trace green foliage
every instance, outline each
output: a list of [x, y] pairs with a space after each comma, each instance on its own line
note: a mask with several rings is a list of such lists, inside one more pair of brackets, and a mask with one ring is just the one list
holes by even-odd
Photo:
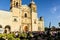
[[7, 36], [6, 36], [8, 40], [14, 40], [15, 38], [11, 35], [13, 34], [7, 34]]
[[50, 28], [47, 27], [45, 27], [45, 31], [46, 31]]
[[13, 38], [16, 36], [13, 34], [0, 34], [0, 38], [3, 37], [6, 39], [7, 38], [9, 40], [21, 40], [18, 38]]
[[7, 36], [5, 35], [7, 34], [0, 34], [0, 38], [3, 37]]
[[[4, 39], [13, 40], [20, 40], [20, 38], [21, 36], [25, 38], [27, 37], [27, 33], [19, 33], [19, 37], [17, 38], [15, 38], [15, 34], [13, 33], [7, 34], [3, 33], [5, 34], [0, 34], [0, 38], [3, 37]], [[29, 39], [25, 39], [23, 40], [27, 40]], [[32, 36], [32, 34], [29, 35]]]
[[0, 34], [0, 38], [4, 35]]
[[21, 40], [18, 38], [14, 39], [17, 40]]
[[27, 34], [26, 33], [22, 33], [21, 36], [23, 37], [27, 37]]

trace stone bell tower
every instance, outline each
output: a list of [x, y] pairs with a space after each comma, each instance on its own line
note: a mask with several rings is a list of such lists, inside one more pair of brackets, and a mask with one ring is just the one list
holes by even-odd
[[20, 15], [21, 17], [21, 13], [20, 8], [22, 4], [21, 5], [21, 0], [10, 0], [10, 10], [11, 18], [11, 22], [12, 28], [11, 26], [12, 31], [19, 31], [20, 26], [21, 22], [20, 23], [21, 20]]
[[31, 4], [30, 2], [29, 7], [31, 8], [31, 12], [32, 22], [32, 28], [31, 26], [32, 31], [38, 31], [38, 25], [36, 24], [38, 24], [37, 20], [38, 22], [37, 15], [37, 7], [34, 1], [35, 0], [31, 0]]
[[20, 1], [22, 0], [10, 0], [10, 9], [14, 8], [12, 7], [20, 8], [22, 2]]

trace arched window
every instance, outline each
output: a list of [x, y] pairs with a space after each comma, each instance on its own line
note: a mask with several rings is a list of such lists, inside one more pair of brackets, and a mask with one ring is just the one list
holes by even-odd
[[9, 28], [10, 30], [10, 25], [6, 25], [5, 28]]
[[5, 28], [4, 33], [10, 33], [11, 29], [10, 25], [6, 25]]
[[10, 25], [6, 25], [5, 28], [6, 29], [7, 27], [10, 31], [10, 28], [11, 30]]
[[18, 2], [16, 2], [16, 6], [18, 9]]
[[25, 17], [27, 17], [27, 14], [25, 12]]

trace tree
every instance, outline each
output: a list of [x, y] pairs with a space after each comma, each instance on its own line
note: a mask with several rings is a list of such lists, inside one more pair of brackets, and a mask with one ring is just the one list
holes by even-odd
[[45, 27], [45, 31], [49, 30], [48, 29], [48, 27]]
[[60, 21], [58, 24], [60, 28]]
[[52, 30], [56, 30], [55, 26], [52, 26]]

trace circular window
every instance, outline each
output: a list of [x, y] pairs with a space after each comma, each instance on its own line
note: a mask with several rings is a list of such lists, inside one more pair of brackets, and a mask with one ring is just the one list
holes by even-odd
[[14, 19], [15, 23], [17, 20], [15, 17]]

